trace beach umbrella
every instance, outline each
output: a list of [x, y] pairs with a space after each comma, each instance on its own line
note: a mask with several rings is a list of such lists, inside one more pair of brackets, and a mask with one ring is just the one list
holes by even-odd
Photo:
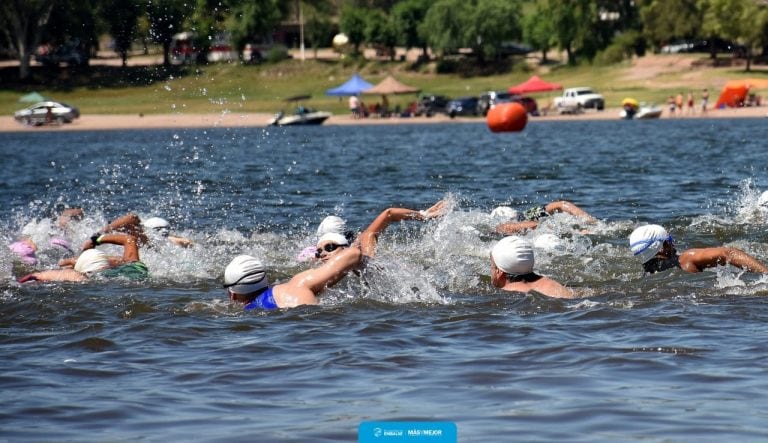
[[40, 94], [36, 92], [32, 92], [27, 94], [20, 97], [18, 101], [22, 103], [35, 103], [46, 100], [45, 99], [45, 97]]
[[510, 87], [507, 91], [513, 94], [521, 94], [539, 92], [544, 92], [563, 89], [562, 85], [548, 82], [535, 75], [526, 81], [520, 84]]
[[327, 95], [338, 96], [347, 96], [358, 95], [365, 90], [369, 89], [374, 86], [363, 79], [360, 75], [356, 73], [345, 83], [335, 88], [329, 89], [326, 92]]
[[363, 91], [364, 94], [375, 95], [404, 94], [416, 93], [421, 92], [419, 88], [406, 85], [400, 82], [390, 75], [375, 86], [369, 89]]

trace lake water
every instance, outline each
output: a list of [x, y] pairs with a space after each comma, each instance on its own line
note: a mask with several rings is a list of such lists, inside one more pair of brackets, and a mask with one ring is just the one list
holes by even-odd
[[[765, 119], [533, 122], [519, 134], [491, 134], [483, 123], [363, 126], [0, 133], [0, 273], [0, 391], [5, 406], [0, 414], [0, 441], [184, 441], [353, 442], [362, 421], [454, 421], [460, 442], [768, 441], [768, 278], [726, 266], [694, 275], [676, 271], [645, 277], [628, 250], [628, 234], [642, 222], [662, 223], [684, 248], [728, 243], [767, 261], [766, 223], [755, 202], [768, 186]], [[422, 208], [448, 198], [453, 208], [443, 219], [394, 225], [384, 234], [366, 286], [353, 276], [324, 294], [321, 305], [273, 312], [246, 312], [229, 302], [221, 286], [224, 266], [236, 255], [246, 253], [264, 257], [273, 280], [283, 280], [310, 265], [295, 261], [325, 215], [338, 214], [360, 230], [387, 206]], [[14, 278], [32, 269], [16, 262], [6, 246], [25, 234], [39, 244], [37, 269], [52, 268], [64, 252], [48, 244], [51, 236], [67, 236], [76, 247], [110, 219], [130, 211], [170, 219], [174, 231], [196, 242], [189, 250], [160, 244], [141, 253], [152, 274], [148, 282], [93, 281], [82, 284], [17, 284]], [[552, 300], [542, 296], [501, 293], [490, 286], [488, 251], [497, 239], [491, 209], [502, 204], [522, 209], [560, 199], [571, 200], [601, 220], [585, 233], [575, 219], [557, 214], [526, 236], [532, 240], [551, 232], [561, 239], [554, 247], [537, 249], [537, 269], [585, 295], [578, 300]], [[54, 211], [63, 204], [83, 206], [87, 217], [62, 232], [54, 225]]]

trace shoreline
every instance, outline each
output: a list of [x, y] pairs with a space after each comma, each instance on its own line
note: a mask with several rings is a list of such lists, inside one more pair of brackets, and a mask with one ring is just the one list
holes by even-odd
[[[53, 131], [81, 131], [131, 129], [215, 128], [254, 127], [266, 127], [273, 114], [261, 113], [213, 113], [209, 114], [157, 114], [145, 115], [123, 114], [105, 114], [83, 115], [72, 123], [61, 125], [53, 125], [33, 127], [20, 124], [11, 117], [0, 117], [0, 132]], [[446, 115], [441, 114], [431, 117], [403, 117], [354, 119], [349, 115], [334, 115], [325, 122], [324, 126], [353, 125], [387, 125], [410, 124], [451, 123], [486, 123], [483, 117], [459, 117], [452, 119]], [[741, 108], [711, 109], [706, 114], [684, 115], [677, 117], [670, 117], [665, 113], [659, 118], [664, 119], [746, 118], [768, 118], [768, 107], [746, 107]], [[553, 114], [529, 118], [527, 123], [550, 121], [621, 120], [619, 116], [620, 108], [608, 108], [602, 112], [590, 111], [575, 115], [565, 115]]]

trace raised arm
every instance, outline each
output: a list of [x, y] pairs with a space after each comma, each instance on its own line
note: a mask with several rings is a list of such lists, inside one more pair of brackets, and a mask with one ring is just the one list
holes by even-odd
[[441, 200], [431, 207], [425, 210], [421, 211], [403, 208], [390, 208], [383, 211], [361, 234], [356, 242], [361, 248], [363, 255], [373, 257], [375, 254], [379, 236], [391, 223], [406, 220], [415, 220], [424, 221], [444, 215], [447, 209], [445, 200]]
[[568, 201], [557, 201], [549, 203], [545, 207], [545, 211], [550, 214], [557, 212], [561, 212], [569, 214], [583, 219], [591, 223], [596, 222], [596, 219], [585, 211], [574, 204]]
[[714, 248], [707, 248], [689, 249], [680, 254], [679, 261], [682, 269], [689, 272], [700, 272], [706, 268], [729, 264], [752, 272], [761, 273], [768, 273], [768, 268], [755, 258], [740, 249], [729, 247], [716, 247]]
[[358, 265], [362, 257], [361, 250], [355, 246], [351, 246], [337, 253], [332, 259], [325, 262], [322, 266], [304, 271], [294, 276], [286, 285], [289, 292], [291, 287], [302, 288], [310, 290], [316, 297], [328, 287], [333, 285], [343, 278], [347, 273]]
[[[113, 233], [111, 234], [95, 235], [84, 244], [83, 249], [90, 249], [99, 244], [114, 244], [123, 246], [123, 252], [122, 257], [117, 260], [117, 264], [124, 263], [128, 263], [140, 261], [139, 253], [139, 249], [136, 237], [127, 234], [119, 233]], [[115, 264], [113, 259], [109, 259], [111, 264]]]

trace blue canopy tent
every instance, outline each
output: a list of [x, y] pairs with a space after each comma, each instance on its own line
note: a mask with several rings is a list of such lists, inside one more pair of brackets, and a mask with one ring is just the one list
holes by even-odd
[[326, 92], [327, 95], [338, 96], [345, 96], [358, 95], [364, 91], [373, 87], [374, 86], [361, 78], [358, 74], [354, 74], [347, 82], [335, 88], [329, 89]]

